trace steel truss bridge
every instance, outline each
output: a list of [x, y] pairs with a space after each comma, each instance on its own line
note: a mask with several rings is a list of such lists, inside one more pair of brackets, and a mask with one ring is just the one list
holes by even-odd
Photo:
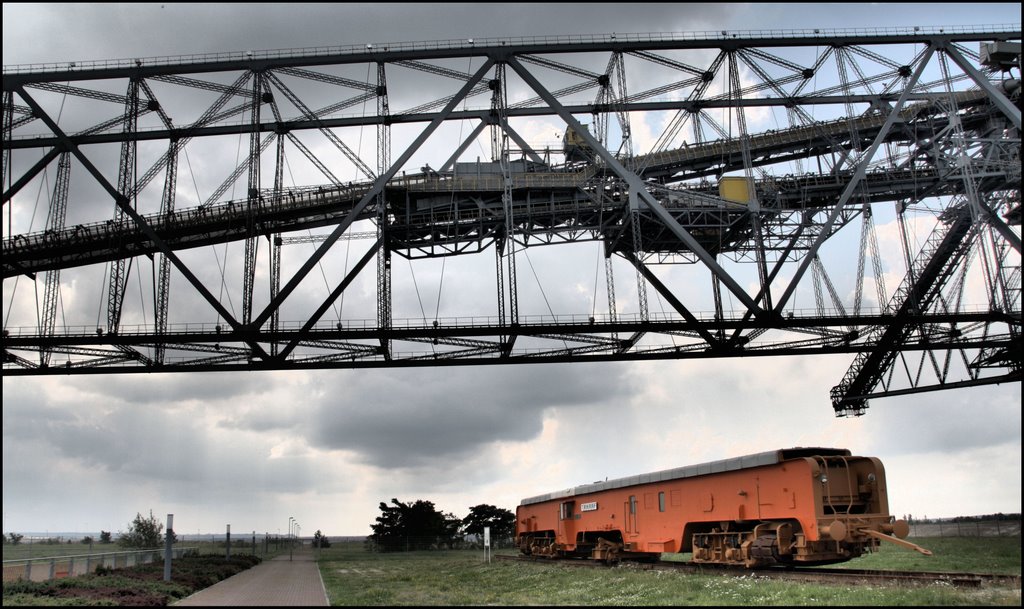
[[[861, 415], [869, 398], [1021, 380], [1020, 169], [1020, 26], [700, 33], [438, 41], [3, 67], [4, 283], [3, 376], [466, 365], [829, 354], [850, 354], [853, 361], [830, 395], [837, 415]], [[543, 270], [578, 272], [546, 288], [565, 294], [582, 275], [593, 300], [568, 314], [554, 312], [532, 261], [548, 254]], [[439, 315], [446, 264], [471, 259], [478, 270], [461, 281], [483, 294], [449, 294]], [[419, 287], [436, 284], [437, 314], [427, 312]], [[572, 254], [587, 242], [596, 253], [585, 269]]]

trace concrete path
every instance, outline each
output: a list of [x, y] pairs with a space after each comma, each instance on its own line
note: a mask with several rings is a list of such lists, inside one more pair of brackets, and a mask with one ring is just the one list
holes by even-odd
[[329, 606], [324, 585], [311, 548], [304, 548], [294, 552], [292, 561], [287, 554], [263, 562], [256, 566], [191, 595], [173, 604], [179, 606]]

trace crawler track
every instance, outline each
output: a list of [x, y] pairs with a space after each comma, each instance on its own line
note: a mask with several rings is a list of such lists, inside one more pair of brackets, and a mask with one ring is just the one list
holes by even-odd
[[[958, 587], [981, 587], [985, 585], [1004, 585], [1020, 587], [1022, 578], [1018, 575], [936, 572], [894, 571], [809, 567], [792, 569], [774, 568], [753, 570], [737, 567], [663, 561], [649, 563], [624, 561], [619, 565], [625, 568], [739, 576], [750, 576], [783, 580], [830, 583], [868, 582], [883, 585], [901, 585], [910, 584], [925, 585], [941, 582]], [[572, 559], [558, 559], [505, 555], [495, 555], [496, 559], [521, 562], [556, 564], [576, 567], [607, 568], [605, 564], [590, 560]]]

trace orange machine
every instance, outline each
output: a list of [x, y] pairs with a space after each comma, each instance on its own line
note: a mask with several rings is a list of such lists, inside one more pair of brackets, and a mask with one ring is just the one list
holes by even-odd
[[523, 500], [517, 510], [516, 534], [518, 546], [523, 554], [553, 557], [578, 557], [613, 562], [623, 558], [654, 559], [662, 552], [692, 552], [694, 562], [744, 565], [749, 568], [776, 564], [809, 565], [843, 562], [876, 548], [880, 540], [888, 540], [930, 555], [928, 551], [903, 540], [909, 532], [908, 524], [889, 515], [884, 467], [877, 458], [851, 456], [850, 450], [829, 448], [790, 448], [586, 485]]

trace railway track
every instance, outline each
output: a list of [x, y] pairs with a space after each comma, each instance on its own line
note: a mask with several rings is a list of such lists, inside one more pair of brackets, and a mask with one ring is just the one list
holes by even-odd
[[[873, 570], [811, 567], [794, 569], [776, 568], [752, 570], [733, 566], [698, 564], [672, 561], [642, 562], [622, 561], [618, 566], [622, 568], [669, 571], [686, 573], [765, 578], [794, 581], [826, 583], [863, 583], [903, 585], [909, 584], [924, 585], [942, 583], [963, 588], [979, 588], [986, 585], [999, 585], [1021, 587], [1020, 575]], [[585, 568], [609, 568], [604, 563], [588, 560], [543, 558], [512, 555], [497, 555], [493, 558], [508, 561], [544, 564], [554, 564]]]

